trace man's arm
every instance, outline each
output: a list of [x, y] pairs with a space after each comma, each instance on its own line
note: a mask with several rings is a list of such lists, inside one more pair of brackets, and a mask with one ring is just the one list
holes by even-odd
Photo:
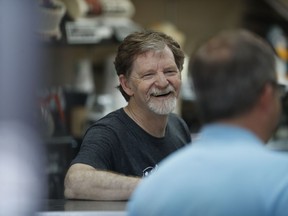
[[67, 199], [76, 199], [99, 200], [128, 200], [131, 194], [141, 179], [142, 178], [136, 177], [131, 177], [127, 176], [106, 171], [97, 170], [93, 167], [85, 164], [78, 163], [71, 166], [68, 171], [65, 178], [65, 190], [64, 194]]

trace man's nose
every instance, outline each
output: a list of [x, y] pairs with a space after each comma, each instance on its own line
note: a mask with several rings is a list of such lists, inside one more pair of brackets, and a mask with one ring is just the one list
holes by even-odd
[[167, 78], [164, 73], [158, 73], [156, 77], [156, 79], [155, 84], [160, 87], [166, 87], [169, 83], [167, 79]]

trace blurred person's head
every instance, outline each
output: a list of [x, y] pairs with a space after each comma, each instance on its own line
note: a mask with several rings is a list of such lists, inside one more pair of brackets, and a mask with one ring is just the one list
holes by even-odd
[[[166, 49], [166, 46], [172, 52], [174, 59], [176, 65], [180, 73], [182, 71], [183, 67], [184, 58], [184, 54], [178, 43], [171, 37], [163, 33], [154, 31], [144, 31], [142, 32], [136, 32], [128, 35], [120, 45], [118, 49], [114, 64], [115, 64], [115, 68], [118, 76], [124, 75], [126, 79], [130, 78], [133, 68], [136, 59], [140, 56], [151, 51], [162, 51]], [[130, 100], [130, 96], [126, 93], [121, 85], [117, 86], [127, 102]]]
[[270, 133], [276, 126], [280, 111], [279, 97], [276, 96], [277, 92], [277, 83], [275, 67], [275, 56], [273, 50], [265, 40], [254, 34], [245, 30], [236, 30], [234, 31], [223, 31], [211, 39], [206, 43], [191, 57], [190, 68], [190, 72], [193, 82], [197, 99], [198, 108], [202, 119], [204, 123], [209, 123], [217, 121], [223, 121], [240, 118], [249, 114], [257, 110], [253, 116], [259, 118], [259, 124], [261, 124], [261, 117], [266, 124], [270, 123]]

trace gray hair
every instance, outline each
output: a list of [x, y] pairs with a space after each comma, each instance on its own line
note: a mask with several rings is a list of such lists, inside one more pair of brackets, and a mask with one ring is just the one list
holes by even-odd
[[194, 86], [199, 110], [203, 121], [208, 122], [225, 118], [235, 117], [248, 111], [255, 103], [261, 93], [264, 86], [267, 82], [276, 83], [275, 62], [275, 55], [271, 46], [265, 40], [254, 34], [245, 30], [239, 30], [235, 31], [226, 31], [222, 32], [202, 46], [195, 55], [191, 57], [189, 68], [190, 73]]

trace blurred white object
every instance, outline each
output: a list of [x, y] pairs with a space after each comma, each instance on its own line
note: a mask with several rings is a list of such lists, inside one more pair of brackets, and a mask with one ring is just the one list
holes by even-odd
[[40, 23], [38, 27], [38, 29], [39, 33], [43, 35], [45, 37], [56, 37], [54, 38], [59, 39], [63, 36], [60, 30], [60, 23], [66, 11], [66, 8], [62, 1], [55, 0], [51, 0], [51, 1], [54, 6], [53, 8], [46, 7], [40, 5]]
[[129, 0], [62, 0], [65, 4], [67, 8], [68, 13], [71, 17], [72, 19], [77, 20], [82, 17], [103, 16], [129, 17], [129, 18], [133, 16], [135, 12], [135, 8], [131, 1]]
[[113, 107], [113, 97], [109, 94], [102, 94], [98, 95], [90, 95], [87, 100], [87, 104], [86, 104], [88, 112], [87, 119], [89, 122], [93, 122], [98, 120], [114, 110]]
[[113, 34], [113, 33], [112, 29], [108, 26], [103, 25], [99, 25], [95, 22], [93, 23], [84, 21], [80, 22], [74, 21], [76, 22], [67, 22], [65, 26], [67, 34], [67, 39], [68, 43], [73, 44], [79, 44], [96, 43], [100, 43], [102, 40], [111, 38]]
[[75, 19], [75, 20], [81, 17], [84, 17], [88, 15], [88, 14], [92, 14], [97, 15], [101, 13], [101, 5], [99, 1], [100, 0], [87, 0], [89, 1], [83, 0], [62, 0], [65, 4], [66, 5], [68, 14], [72, 17], [71, 18]]
[[102, 9], [102, 14], [106, 16], [126, 17], [127, 17], [131, 18], [134, 14], [135, 12], [135, 8], [131, 1], [129, 0], [100, 0]]
[[288, 41], [284, 31], [280, 26], [275, 25], [271, 27], [270, 31], [268, 32], [267, 37], [268, 40], [272, 45], [276, 53], [276, 69], [278, 81], [279, 83], [285, 85], [287, 88], [288, 84], [288, 78], [287, 80], [288, 69]]
[[79, 61], [78, 65], [78, 69], [75, 80], [74, 87], [76, 91], [86, 93], [93, 93], [95, 89], [94, 80], [92, 70], [92, 64], [90, 59], [83, 59]]
[[106, 60], [105, 72], [105, 76], [104, 81], [105, 79], [104, 92], [107, 94], [111, 95], [112, 99], [112, 109], [114, 110], [118, 109], [127, 105], [127, 103], [117, 87], [120, 84], [118, 76], [115, 69], [114, 63], [113, 63], [115, 59], [115, 54], [111, 54]]

